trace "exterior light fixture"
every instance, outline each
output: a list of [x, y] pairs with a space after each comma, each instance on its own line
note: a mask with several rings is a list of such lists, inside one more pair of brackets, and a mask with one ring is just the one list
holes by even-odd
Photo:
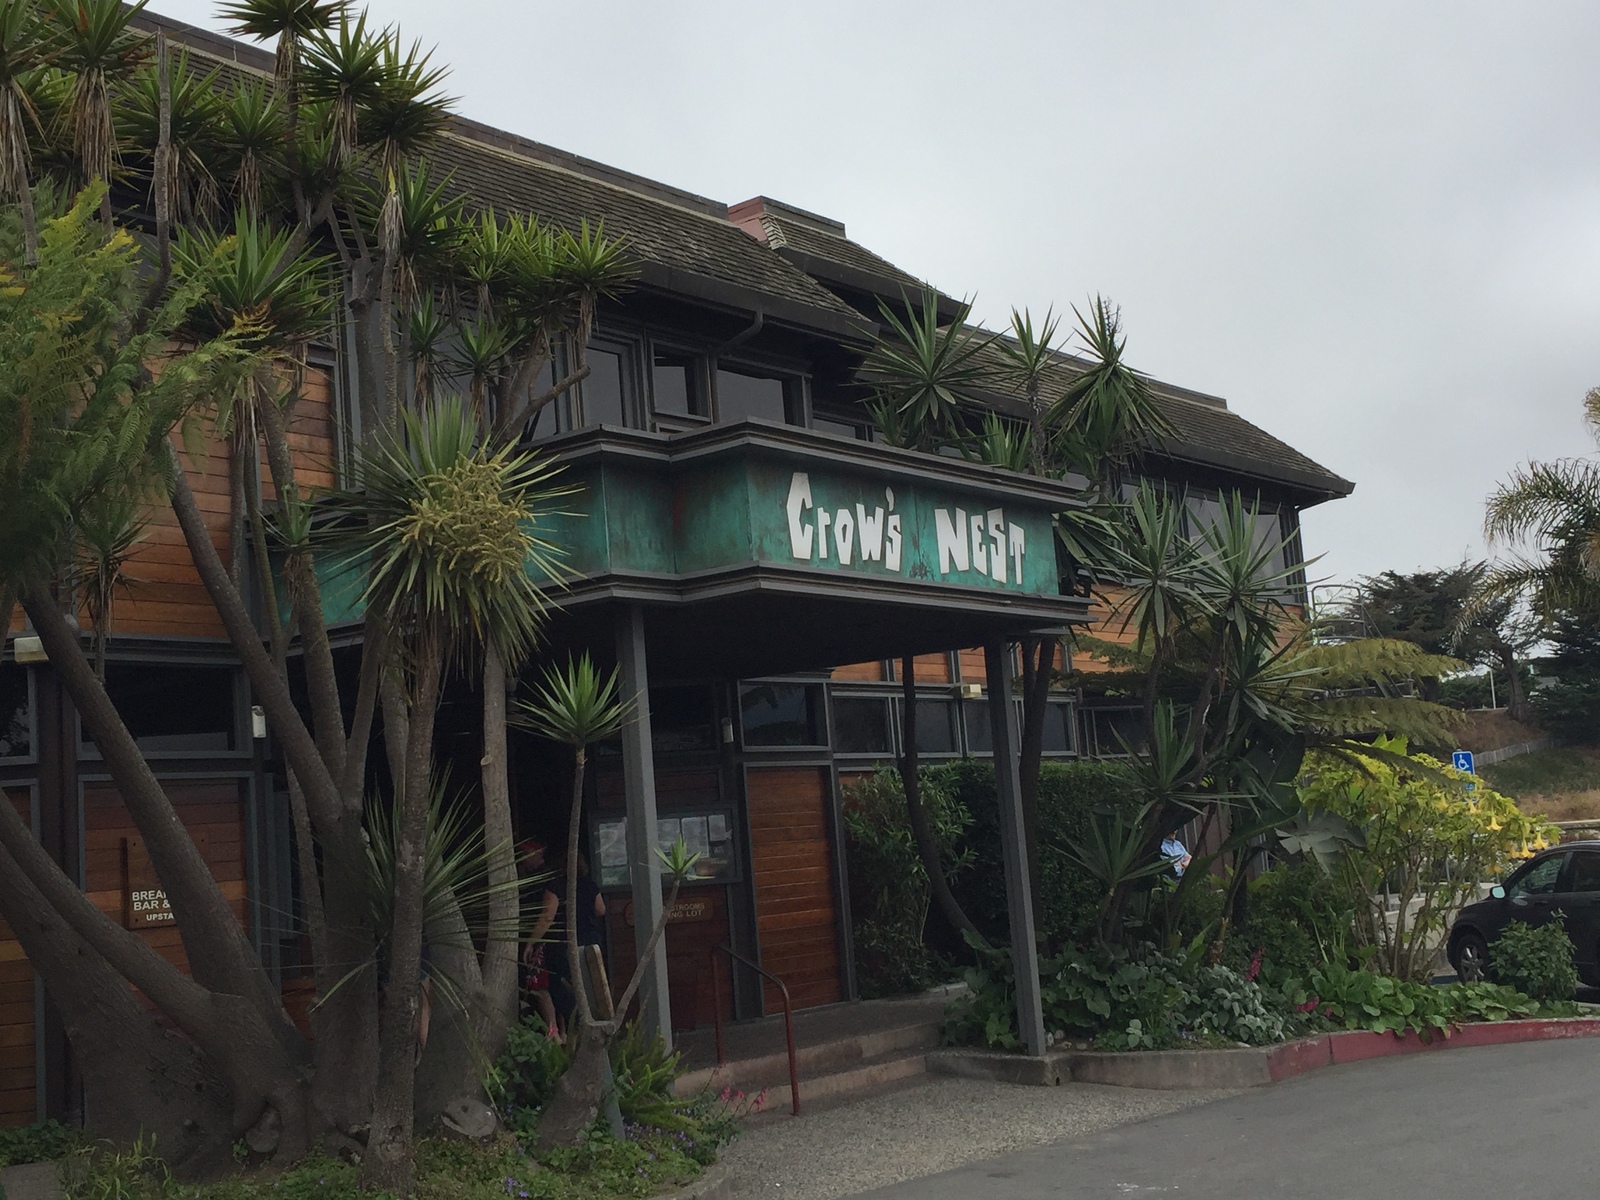
[[13, 650], [15, 661], [19, 664], [31, 664], [48, 662], [48, 655], [43, 646], [41, 637], [36, 636], [17, 636], [13, 642]]
[[252, 735], [255, 740], [262, 740], [266, 738], [268, 731], [266, 718], [263, 706], [256, 705], [251, 708], [251, 719]]
[[984, 693], [983, 685], [976, 683], [963, 683], [956, 686], [956, 694], [963, 700], [976, 700], [981, 699]]

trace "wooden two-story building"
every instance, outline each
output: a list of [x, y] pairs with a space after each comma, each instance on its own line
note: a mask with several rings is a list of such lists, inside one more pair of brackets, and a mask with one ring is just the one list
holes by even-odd
[[[994, 679], [980, 647], [1095, 617], [1087, 602], [1061, 589], [1052, 518], [1077, 500], [1074, 486], [876, 443], [854, 376], [884, 300], [895, 302], [922, 283], [849, 238], [844, 224], [762, 197], [732, 207], [459, 118], [431, 158], [474, 203], [564, 226], [598, 221], [628, 244], [639, 265], [638, 285], [602, 309], [587, 356], [592, 372], [532, 433], [583, 487], [564, 529], [576, 578], [551, 629], [551, 650], [584, 647], [621, 666], [625, 684], [648, 702], [618, 745], [599, 747], [584, 835], [594, 874], [609, 897], [613, 974], [628, 966], [652, 902], [650, 846], [680, 836], [703, 856], [672, 917], [653, 1017], [670, 1029], [708, 1020], [713, 1002], [749, 1017], [772, 1002], [753, 974], [733, 972], [728, 996], [712, 996], [708, 954], [725, 943], [785, 980], [798, 1006], [833, 1004], [854, 995], [838, 780], [896, 754], [902, 722], [892, 660], [918, 655], [918, 743], [924, 757], [992, 754]], [[286, 993], [304, 989], [306, 975], [285, 785], [273, 744], [252, 716], [252, 696], [169, 513], [156, 511], [116, 606], [107, 686]], [[0, 660], [0, 791], [28, 817], [47, 849], [100, 905], [174, 958], [183, 953], [169, 914], [140, 898], [157, 888], [134, 827], [51, 667], [17, 624]], [[1246, 491], [1295, 555], [1300, 511], [1349, 492], [1352, 485], [1230, 410], [1223, 400], [1162, 383], [1156, 388], [1177, 436], [1148, 453], [1142, 470], [1185, 489], [1198, 515], [1224, 491]], [[0, 1125], [73, 1112], [71, 1057], [44, 990], [0, 924]], [[313, 368], [292, 432], [304, 483], [332, 485], [348, 452], [357, 397], [334, 330]], [[517, 733], [511, 773], [520, 834], [553, 841], [564, 833], [565, 759]], [[1065, 689], [1054, 700], [1044, 744], [1049, 755], [1095, 754], [1113, 745], [1114, 710], [1083, 713]], [[226, 446], [187, 464], [225, 559], [231, 556]], [[194, 53], [269, 75], [268, 53], [161, 20]], [[465, 685], [441, 719], [444, 750], [476, 764], [475, 703]]]

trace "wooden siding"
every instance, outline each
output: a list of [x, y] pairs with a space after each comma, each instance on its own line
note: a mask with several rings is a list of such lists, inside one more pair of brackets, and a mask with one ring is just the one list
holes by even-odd
[[[667, 957], [669, 997], [674, 1030], [691, 1030], [713, 1024], [718, 1000], [711, 957], [718, 945], [730, 942], [728, 889], [720, 886], [704, 885], [679, 889], [678, 908], [705, 903], [709, 909], [702, 919], [669, 922], [664, 935]], [[635, 928], [626, 921], [630, 902], [625, 892], [608, 895], [606, 923], [610, 952], [608, 968], [613, 998], [620, 994], [636, 965]], [[721, 1014], [730, 1020], [734, 1011], [729, 965], [724, 954], [721, 963]], [[551, 947], [545, 954], [562, 951]]]
[[[195, 840], [240, 922], [248, 926], [248, 899], [245, 827], [244, 781], [233, 779], [169, 780], [163, 783], [189, 834]], [[84, 787], [84, 847], [86, 886], [91, 901], [115, 920], [122, 922], [127, 845], [139, 838], [138, 829], [112, 784], [93, 782]], [[163, 956], [186, 972], [188, 964], [178, 929], [171, 925], [140, 929], [140, 936]]]
[[[783, 979], [797, 1009], [830, 1003], [843, 999], [833, 854], [829, 833], [828, 769], [820, 767], [750, 768], [747, 773], [749, 831], [761, 966]], [[782, 1006], [777, 990], [768, 983], [765, 993], [765, 1011], [774, 1012]]]
[[[116, 597], [113, 610], [113, 632], [118, 634], [222, 638], [226, 634], [195, 569], [192, 558], [170, 506], [158, 502], [150, 506], [145, 534], [125, 569], [131, 585]], [[331, 377], [325, 370], [307, 370], [304, 391], [291, 418], [290, 439], [297, 479], [307, 488], [326, 489], [335, 485], [336, 435]], [[231, 451], [226, 440], [207, 436], [202, 441], [203, 453], [194, 459], [183, 449], [179, 455], [215, 546], [225, 562], [231, 561], [230, 528]], [[274, 494], [269, 480], [262, 490], [269, 501]], [[263, 460], [263, 480], [268, 480]]]
[[881, 660], [863, 663], [852, 664], [835, 668], [830, 675], [834, 682], [880, 682], [884, 680], [885, 674]]
[[[10, 928], [0, 918], [0, 1127], [32, 1124], [36, 1117], [35, 985], [33, 972]], [[30, 805], [27, 791], [0, 792], [0, 802], [11, 802], [26, 822], [30, 820]]]

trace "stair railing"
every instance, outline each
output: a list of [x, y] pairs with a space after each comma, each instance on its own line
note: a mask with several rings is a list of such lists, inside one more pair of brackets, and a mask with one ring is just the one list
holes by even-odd
[[725, 944], [719, 944], [710, 953], [714, 987], [713, 1009], [714, 1013], [715, 1043], [718, 1067], [728, 1065], [724, 1044], [721, 998], [722, 994], [720, 961], [717, 956], [718, 951], [728, 955], [730, 962], [742, 963], [776, 986], [781, 994], [783, 1006], [789, 1075], [792, 1101], [792, 1115], [800, 1115], [801, 1105], [798, 1081], [796, 1044], [794, 1033], [792, 1004], [789, 992], [783, 980]]

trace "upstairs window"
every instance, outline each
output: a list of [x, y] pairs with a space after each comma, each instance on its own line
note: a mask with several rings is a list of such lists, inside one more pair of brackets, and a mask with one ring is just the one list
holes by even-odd
[[858, 440], [870, 440], [871, 428], [869, 424], [858, 420], [852, 420], [844, 416], [813, 412], [812, 427], [819, 431]]
[[595, 342], [590, 345], [587, 356], [590, 373], [579, 386], [579, 396], [581, 419], [574, 423], [578, 428], [599, 425], [628, 426], [635, 423], [630, 419], [634, 406], [635, 389], [632, 348], [624, 344]]
[[[151, 753], [226, 753], [238, 749], [238, 725], [235, 703], [234, 672], [226, 667], [109, 663], [106, 670], [106, 689], [127, 729], [141, 750]], [[92, 731], [83, 725], [84, 745], [93, 745]]]
[[716, 373], [716, 382], [718, 417], [721, 421], [730, 422], [752, 417], [778, 423], [789, 423], [792, 404], [791, 384], [780, 377], [765, 375], [743, 369], [719, 367]]
[[695, 355], [658, 347], [653, 354], [652, 378], [654, 411], [658, 416], [705, 418], [708, 409], [702, 378], [701, 360]]
[[820, 686], [805, 684], [742, 684], [740, 691], [741, 723], [744, 746], [754, 748], [807, 747], [826, 745], [820, 718], [822, 707]]

